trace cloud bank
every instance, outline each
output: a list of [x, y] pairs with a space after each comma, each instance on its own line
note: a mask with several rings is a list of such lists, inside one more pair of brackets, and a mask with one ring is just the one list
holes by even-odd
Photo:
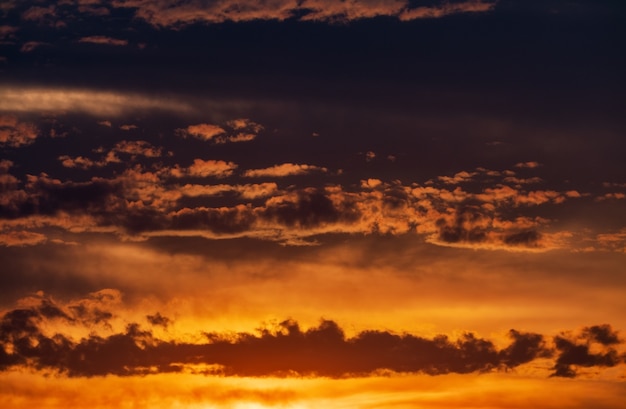
[[510, 330], [510, 344], [499, 350], [492, 341], [467, 333], [454, 341], [443, 335], [428, 338], [406, 333], [399, 334], [381, 330], [365, 330], [350, 338], [346, 337], [342, 328], [332, 320], [322, 320], [318, 326], [304, 330], [293, 320], [283, 321], [273, 328], [263, 328], [257, 333], [222, 334], [210, 331], [204, 332], [204, 342], [164, 341], [153, 334], [156, 327], [166, 328], [172, 321], [159, 313], [146, 316], [146, 324], [129, 323], [123, 331], [101, 336], [93, 332], [78, 340], [65, 333], [52, 329], [63, 325], [103, 328], [114, 315], [104, 308], [119, 299], [119, 293], [113, 290], [103, 290], [81, 300], [63, 304], [41, 294], [29, 299], [27, 305], [5, 312], [0, 321], [0, 370], [5, 371], [15, 367], [26, 367], [37, 370], [58, 372], [72, 377], [86, 377], [112, 375], [124, 376], [179, 372], [193, 368], [200, 373], [233, 376], [320, 376], [337, 378], [375, 375], [383, 371], [437, 375], [453, 373], [463, 374], [512, 369], [538, 359], [555, 358], [551, 376], [562, 377], [576, 377], [578, 368], [611, 367], [624, 363], [624, 356], [615, 349], [623, 343], [614, 329], [608, 324], [586, 327], [576, 334], [561, 334], [553, 338], [553, 347], [544, 335]]

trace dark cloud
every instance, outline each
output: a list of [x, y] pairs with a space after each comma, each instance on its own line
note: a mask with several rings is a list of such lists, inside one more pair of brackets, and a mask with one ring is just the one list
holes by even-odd
[[439, 239], [448, 243], [456, 243], [460, 242], [477, 243], [483, 242], [488, 238], [484, 224], [486, 218], [479, 209], [480, 208], [467, 206], [458, 209], [452, 223], [447, 222], [446, 219], [440, 219], [436, 222], [439, 227]]
[[[453, 373], [461, 374], [511, 369], [540, 358], [550, 358], [551, 352], [542, 335], [511, 330], [512, 344], [500, 350], [489, 340], [467, 333], [455, 341], [442, 334], [431, 339], [405, 333], [399, 334], [386, 331], [366, 330], [349, 339], [338, 324], [330, 320], [323, 320], [318, 326], [303, 330], [296, 321], [287, 320], [272, 328], [260, 329], [257, 334], [248, 333], [226, 334], [206, 332], [206, 343], [187, 343], [159, 340], [150, 329], [143, 329], [136, 323], [128, 324], [124, 331], [103, 337], [93, 333], [85, 338], [74, 340], [69, 335], [44, 332], [45, 323], [58, 320], [90, 326], [99, 323], [103, 316], [111, 317], [102, 311], [73, 305], [62, 307], [47, 297], [32, 306], [5, 312], [0, 324], [0, 365], [4, 369], [19, 365], [64, 373], [70, 376], [137, 375], [182, 371], [187, 364], [205, 364], [219, 369], [211, 370], [231, 376], [306, 375], [337, 377], [366, 376], [385, 370], [403, 373], [423, 373], [434, 375]], [[575, 367], [612, 367], [622, 361], [611, 347], [601, 353], [591, 353], [588, 344], [580, 344], [557, 335], [554, 339], [557, 356], [552, 376], [576, 376]], [[607, 325], [586, 328], [581, 332], [596, 343], [616, 343], [613, 330]], [[157, 312], [146, 317], [150, 325], [167, 327], [171, 320]], [[84, 303], [98, 301], [97, 293]], [[115, 296], [105, 292], [99, 296]]]
[[155, 326], [161, 326], [165, 328], [171, 323], [171, 320], [167, 317], [162, 315], [158, 312], [152, 315], [147, 315], [146, 318], [150, 324], [154, 325]]
[[504, 236], [503, 240], [505, 244], [512, 245], [523, 245], [529, 247], [537, 246], [541, 238], [541, 234], [535, 230], [527, 230], [515, 233]]
[[315, 189], [309, 189], [297, 193], [296, 197], [286, 197], [276, 200], [272, 200], [267, 207], [260, 212], [262, 218], [277, 222], [280, 224], [291, 227], [307, 228], [316, 227], [325, 224], [331, 224], [341, 222], [353, 222], [357, 220], [360, 215], [355, 203], [349, 200], [339, 203], [334, 203], [331, 199], [324, 191]]
[[577, 374], [576, 367], [590, 368], [591, 367], [612, 367], [624, 361], [619, 355], [616, 349], [610, 346], [622, 343], [617, 337], [617, 332], [615, 332], [609, 324], [585, 327], [578, 339], [569, 337], [565, 335], [559, 335], [554, 338], [555, 347], [558, 352], [552, 376], [563, 377], [575, 377]]

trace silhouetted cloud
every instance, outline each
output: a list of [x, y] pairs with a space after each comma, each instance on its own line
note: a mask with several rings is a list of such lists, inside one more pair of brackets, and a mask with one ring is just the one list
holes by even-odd
[[[50, 369], [72, 376], [132, 375], [182, 371], [186, 365], [206, 365], [214, 369], [209, 372], [233, 376], [282, 376], [305, 375], [339, 377], [372, 375], [384, 370], [402, 373], [423, 373], [434, 375], [453, 373], [461, 374], [511, 369], [538, 359], [550, 358], [553, 353], [542, 335], [510, 330], [511, 345], [499, 350], [492, 341], [467, 333], [454, 341], [443, 335], [427, 338], [405, 333], [401, 334], [377, 330], [365, 330], [348, 339], [341, 327], [334, 321], [323, 319], [318, 326], [303, 330], [295, 320], [285, 320], [273, 328], [263, 328], [256, 334], [248, 333], [224, 334], [213, 332], [205, 332], [206, 342], [194, 343], [161, 340], [155, 337], [152, 330], [133, 323], [128, 324], [124, 331], [103, 337], [93, 333], [77, 341], [67, 334], [50, 332], [48, 322], [56, 320], [74, 324], [91, 325], [110, 319], [112, 314], [98, 308], [98, 296], [113, 298], [117, 295], [106, 292], [93, 294], [89, 299], [63, 306], [46, 297], [40, 297], [29, 306], [5, 312], [0, 322], [0, 368], [5, 370], [15, 366], [27, 366], [37, 369]], [[614, 366], [621, 361], [615, 350], [607, 346], [620, 343], [610, 325], [583, 328], [582, 336], [586, 341], [598, 343], [607, 348], [603, 353], [591, 353], [588, 345], [560, 336], [554, 338], [555, 347], [558, 352], [552, 376], [575, 376], [574, 367]], [[146, 316], [149, 325], [167, 327], [172, 321], [159, 313]]]

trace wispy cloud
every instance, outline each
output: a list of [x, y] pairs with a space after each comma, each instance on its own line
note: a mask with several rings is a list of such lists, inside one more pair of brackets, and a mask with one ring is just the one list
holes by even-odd
[[303, 164], [283, 163], [285, 164], [275, 165], [271, 167], [260, 169], [251, 169], [244, 172], [242, 176], [249, 177], [282, 177], [307, 174], [312, 173], [324, 173], [328, 172], [328, 168], [313, 165]]
[[113, 6], [135, 9], [136, 17], [143, 19], [154, 25], [164, 27], [196, 23], [219, 23], [227, 21], [239, 22], [257, 20], [285, 20], [293, 18], [305, 21], [344, 22], [380, 16], [392, 16], [404, 21], [425, 18], [438, 18], [453, 14], [473, 12], [487, 12], [495, 6], [495, 1], [471, 0], [453, 3], [442, 2], [431, 6], [413, 8], [407, 0], [354, 0], [343, 2], [324, 0], [306, 0], [302, 1], [282, 0], [263, 2], [256, 0], [245, 0], [236, 2], [229, 0], [208, 3], [197, 0], [184, 3], [173, 3], [168, 0], [151, 1], [141, 0], [117, 0]]
[[109, 37], [107, 36], [96, 35], [94, 36], [88, 36], [80, 38], [77, 42], [84, 43], [88, 43], [104, 45], [119, 46], [124, 46], [128, 45], [128, 40]]
[[166, 98], [155, 98], [145, 95], [91, 90], [48, 88], [32, 88], [0, 87], [0, 111], [21, 112], [81, 112], [96, 116], [110, 117], [123, 115], [133, 111], [150, 110], [156, 110], [171, 111], [180, 113], [193, 111], [192, 107], [186, 103]]

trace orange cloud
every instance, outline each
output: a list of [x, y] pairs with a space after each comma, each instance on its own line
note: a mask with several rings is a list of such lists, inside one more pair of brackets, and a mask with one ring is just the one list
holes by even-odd
[[88, 36], [80, 38], [78, 42], [84, 43], [88, 43], [104, 45], [120, 46], [124, 46], [128, 45], [128, 41], [123, 39], [118, 39], [106, 36], [97, 35], [95, 36]]
[[232, 175], [237, 166], [234, 162], [226, 162], [222, 160], [210, 160], [194, 159], [192, 165], [186, 168], [182, 168], [178, 167], [172, 168], [169, 172], [173, 177], [194, 176], [207, 177], [211, 176], [215, 177], [222, 178]]
[[488, 1], [478, 0], [476, 1], [468, 1], [457, 3], [445, 3], [441, 6], [423, 7], [418, 7], [414, 9], [406, 9], [399, 15], [399, 19], [405, 21], [424, 18], [440, 18], [448, 15], [462, 13], [467, 13], [486, 12], [491, 10], [495, 7], [496, 1]]
[[113, 151], [126, 154], [133, 155], [138, 155], [148, 157], [160, 157], [162, 152], [162, 148], [158, 148], [145, 141], [140, 140], [136, 141], [123, 141], [119, 142], [114, 146]]
[[0, 115], [0, 145], [3, 145], [13, 147], [19, 147], [33, 143], [38, 136], [39, 132], [38, 128], [34, 124], [19, 121], [17, 117], [13, 115]]
[[298, 2], [291, 0], [277, 0], [270, 2], [260, 2], [256, 0], [242, 0], [235, 2], [227, 0], [210, 3], [206, 3], [196, 0], [184, 3], [173, 5], [169, 1], [121, 0], [114, 5], [135, 9], [135, 16], [157, 26], [168, 27], [202, 22], [207, 23], [219, 23], [227, 21], [238, 22], [256, 20], [277, 20], [281, 21], [294, 18], [304, 21], [323, 21], [327, 22], [350, 21], [381, 16], [392, 16], [404, 21], [422, 18], [438, 18], [452, 14], [472, 12], [483, 12], [491, 10], [496, 2], [477, 0], [469, 0], [462, 2], [425, 7], [411, 8], [407, 0], [352, 0], [344, 2], [337, 2], [325, 0], [306, 0]]
[[61, 112], [70, 111], [87, 113], [96, 116], [117, 116], [138, 110], [162, 110], [178, 112], [189, 112], [193, 110], [191, 106], [186, 103], [166, 98], [157, 98], [135, 94], [131, 94], [91, 90], [47, 88], [0, 87], [0, 111], [21, 112]]
[[297, 175], [301, 175], [316, 172], [326, 173], [329, 169], [313, 165], [302, 164], [284, 163], [285, 164], [276, 165], [268, 168], [260, 169], [254, 169], [248, 170], [243, 173], [243, 177], [283, 177]]
[[520, 168], [524, 168], [533, 169], [538, 167], [542, 165], [541, 164], [535, 161], [530, 161], [528, 162], [521, 162], [516, 164], [515, 167]]
[[[256, 138], [257, 134], [263, 129], [263, 126], [248, 119], [241, 118], [226, 122], [225, 127], [206, 123], [188, 126], [187, 128], [176, 130], [176, 133], [183, 136], [190, 136], [207, 141], [212, 141], [217, 144], [244, 142], [250, 141]], [[231, 130], [227, 132], [226, 127]]]
[[208, 124], [204, 123], [204, 124], [191, 125], [184, 129], [185, 134], [201, 139], [206, 140], [212, 140], [217, 136], [225, 133], [224, 129], [216, 125]]
[[[553, 337], [553, 348], [548, 337], [541, 334], [509, 330], [508, 345], [499, 348], [493, 341], [466, 332], [454, 340], [442, 334], [429, 338], [407, 333], [398, 334], [387, 330], [366, 329], [349, 338], [336, 322], [324, 318], [317, 326], [304, 330], [295, 320], [285, 320], [273, 326], [258, 329], [256, 334], [245, 332], [226, 334], [203, 329], [203, 337], [195, 342], [175, 339], [167, 342], [156, 335], [161, 328], [171, 324], [172, 320], [158, 312], [145, 316], [145, 323], [130, 322], [121, 329], [111, 327], [109, 323], [115, 316], [108, 308], [121, 300], [119, 291], [109, 289], [91, 294], [88, 298], [62, 303], [42, 293], [20, 300], [20, 307], [3, 312], [0, 342], [3, 363], [0, 372], [16, 367], [51, 371], [68, 377], [119, 376], [145, 375], [163, 373], [182, 373], [189, 366], [206, 365], [207, 374], [222, 374], [228, 376], [303, 376], [339, 378], [361, 376], [375, 376], [382, 371], [394, 373], [423, 373], [431, 375], [464, 374], [509, 370], [539, 359], [554, 358], [550, 376], [563, 377], [576, 377], [578, 368], [614, 367], [624, 362], [617, 349], [624, 342], [609, 324], [584, 327], [577, 334], [563, 333]], [[31, 339], [39, 340], [33, 346]], [[54, 350], [54, 360], [49, 354]], [[90, 328], [89, 335], [82, 335]], [[77, 338], [72, 332], [81, 334]]]
[[25, 246], [41, 244], [47, 240], [46, 236], [40, 233], [23, 230], [19, 230], [17, 231], [12, 231], [0, 232], [0, 245], [7, 246]]

